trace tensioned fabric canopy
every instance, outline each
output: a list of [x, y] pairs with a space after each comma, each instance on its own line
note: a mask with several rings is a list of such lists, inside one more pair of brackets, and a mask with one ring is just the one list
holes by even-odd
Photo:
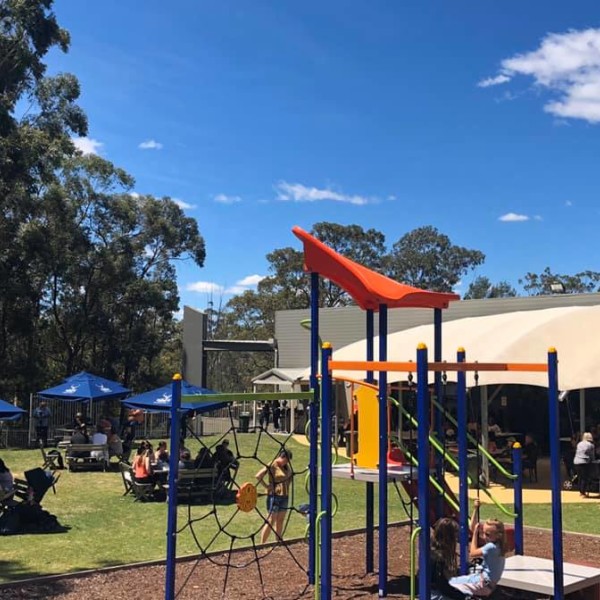
[[81, 401], [86, 402], [105, 399], [122, 398], [128, 395], [131, 391], [117, 382], [113, 381], [85, 372], [81, 372], [65, 379], [64, 382], [54, 387], [38, 392], [39, 396], [45, 398], [61, 399], [69, 401]]
[[4, 400], [0, 399], [0, 420], [16, 420], [20, 418], [26, 411]]
[[[444, 323], [443, 360], [454, 363], [458, 347], [464, 347], [468, 362], [546, 363], [548, 348], [555, 347], [558, 354], [558, 374], [559, 390], [569, 390], [600, 387], [600, 306], [579, 306], [515, 312], [456, 320]], [[403, 361], [416, 360], [416, 347], [422, 341], [429, 349], [429, 361], [432, 361], [434, 328], [431, 324], [393, 333], [388, 335], [388, 361]], [[547, 373], [481, 371], [479, 375], [479, 385], [508, 383], [537, 385], [547, 387]], [[333, 360], [345, 360], [362, 361], [366, 355], [365, 339], [333, 351]], [[364, 373], [355, 371], [335, 371], [334, 375], [359, 379], [364, 379]], [[389, 372], [388, 382], [407, 381], [407, 373]], [[468, 372], [467, 386], [475, 385], [473, 372]], [[448, 380], [455, 380], [455, 372], [448, 371]], [[429, 378], [433, 382], [433, 372]]]
[[[151, 412], [170, 412], [172, 401], [172, 383], [161, 387], [126, 399], [121, 402], [129, 408], [141, 409]], [[219, 402], [196, 402], [182, 404], [181, 409], [182, 412], [192, 411], [196, 413], [208, 412], [214, 410], [227, 406], [227, 403]], [[215, 394], [214, 390], [198, 387], [190, 384], [183, 380], [181, 391], [182, 395], [204, 395]]]
[[327, 278], [347, 291], [361, 308], [377, 311], [382, 303], [391, 308], [408, 307], [417, 308], [448, 308], [449, 302], [461, 299], [459, 295], [451, 293], [441, 293], [422, 290], [411, 286], [399, 283], [383, 275], [369, 269], [339, 254], [299, 227], [295, 226], [292, 231], [304, 244], [304, 266], [306, 271], [319, 273], [320, 276]]

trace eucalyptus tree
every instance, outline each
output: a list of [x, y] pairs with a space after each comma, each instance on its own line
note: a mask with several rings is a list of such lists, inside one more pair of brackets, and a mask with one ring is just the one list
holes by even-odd
[[514, 287], [510, 285], [507, 281], [501, 281], [494, 284], [487, 276], [477, 276], [470, 284], [464, 296], [464, 299], [479, 299], [496, 298], [515, 297], [517, 293]]
[[0, 366], [0, 388], [16, 392], [28, 390], [37, 383], [37, 374], [43, 371], [43, 355], [39, 346], [40, 291], [44, 281], [43, 259], [38, 251], [45, 241], [39, 238], [34, 224], [41, 214], [41, 197], [56, 180], [56, 171], [62, 163], [63, 157], [74, 152], [71, 136], [87, 134], [86, 116], [77, 104], [79, 85], [73, 76], [66, 74], [46, 78], [45, 56], [51, 48], [68, 49], [70, 35], [59, 26], [51, 10], [52, 0], [3, 0], [0, 4]]
[[463, 276], [471, 270], [485, 261], [485, 255], [480, 251], [466, 248], [453, 244], [448, 236], [441, 233], [433, 226], [424, 226], [413, 230], [403, 235], [393, 246], [386, 263], [387, 274], [395, 280], [424, 289], [442, 292], [451, 292]]
[[547, 266], [541, 274], [529, 272], [519, 282], [527, 293], [532, 296], [545, 295], [556, 293], [588, 293], [600, 291], [600, 272], [590, 270], [586, 270], [572, 275], [554, 273]]
[[69, 373], [91, 365], [108, 375], [118, 375], [125, 384], [136, 383], [152, 378], [161, 349], [174, 333], [173, 313], [177, 311], [179, 302], [174, 261], [191, 258], [201, 268], [205, 257], [205, 246], [195, 220], [186, 216], [170, 198], [132, 195], [127, 191], [133, 182], [128, 175], [107, 161], [96, 156], [80, 156], [69, 160], [62, 171], [59, 184], [50, 193], [56, 200], [47, 204], [47, 211], [40, 223], [49, 241], [46, 253], [50, 270], [42, 306], [49, 360]]

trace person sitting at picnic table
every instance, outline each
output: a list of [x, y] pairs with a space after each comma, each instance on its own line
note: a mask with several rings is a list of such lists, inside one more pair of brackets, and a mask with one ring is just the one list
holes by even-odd
[[[77, 428], [69, 440], [72, 445], [90, 444], [90, 439], [87, 432], [87, 428], [84, 423]], [[78, 451], [74, 452], [71, 452], [71, 456], [78, 458], [87, 458], [90, 456], [90, 452], [84, 451]]]
[[234, 454], [229, 449], [229, 442], [226, 438], [222, 443], [216, 446], [215, 451], [215, 462], [217, 466], [219, 479], [224, 482], [229, 482], [232, 480], [231, 469], [237, 469], [239, 465], [235, 458]]
[[194, 468], [198, 469], [203, 468], [212, 468], [214, 465], [214, 458], [210, 450], [206, 446], [202, 446], [199, 451], [194, 461]]
[[110, 436], [113, 428], [112, 422], [105, 416], [101, 416], [98, 422], [98, 427], [101, 431], [107, 435], [107, 439]]
[[194, 469], [194, 461], [191, 460], [191, 454], [188, 449], [184, 449], [180, 455], [180, 459], [178, 465], [178, 469]]
[[77, 412], [74, 418], [73, 423], [73, 429], [75, 430], [80, 429], [82, 425], [83, 426], [87, 427], [87, 421], [84, 416], [82, 412]]
[[[99, 424], [96, 431], [93, 435], [91, 439], [91, 444], [96, 445], [108, 445], [108, 438], [101, 425]], [[109, 455], [108, 450], [97, 450], [91, 451], [91, 457], [100, 460], [102, 459], [106, 462], [110, 461], [109, 460]]]
[[132, 465], [135, 480], [139, 483], [154, 483], [152, 467], [150, 460], [151, 448], [144, 444], [141, 444], [137, 451], [134, 459]]
[[502, 433], [502, 429], [501, 428], [496, 422], [495, 418], [496, 417], [490, 416], [488, 420], [488, 432], [493, 432], [496, 436], [501, 433]]
[[113, 428], [108, 436], [109, 457], [115, 456], [119, 457], [123, 459], [128, 459], [128, 456], [125, 458], [124, 453], [123, 443], [121, 439]]
[[168, 465], [169, 461], [169, 454], [167, 450], [167, 445], [166, 441], [160, 441], [158, 445], [157, 450], [155, 454], [156, 463], [163, 465]]

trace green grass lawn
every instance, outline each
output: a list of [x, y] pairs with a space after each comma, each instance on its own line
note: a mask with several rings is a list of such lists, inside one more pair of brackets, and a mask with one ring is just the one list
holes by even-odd
[[[43, 502], [43, 506], [58, 517], [60, 523], [72, 528], [65, 534], [27, 535], [0, 537], [0, 582], [25, 578], [43, 574], [60, 573], [165, 558], [166, 503], [135, 503], [132, 496], [123, 497], [123, 485], [119, 472], [62, 472], [55, 496], [50, 489]], [[334, 479], [334, 491], [339, 500], [339, 510], [334, 520], [335, 531], [364, 527], [365, 499], [364, 484], [347, 480]], [[563, 505], [563, 517], [565, 530], [600, 534], [600, 524], [587, 504]], [[16, 476], [22, 476], [23, 471], [41, 464], [40, 450], [2, 450], [0, 455]], [[238, 514], [228, 528], [232, 534], [242, 537], [260, 529], [263, 521], [255, 512]], [[551, 514], [550, 505], [527, 505], [525, 511], [525, 524], [550, 528]], [[214, 516], [210, 515], [194, 524], [194, 533], [205, 546], [219, 531]], [[255, 474], [261, 467], [261, 462], [251, 458], [243, 458], [236, 482], [255, 481]], [[189, 529], [184, 529], [177, 538], [178, 556], [197, 554], [198, 549]], [[213, 509], [212, 505], [188, 508], [179, 507], [179, 528], [188, 523], [188, 517], [199, 520]], [[287, 446], [294, 451], [293, 464], [295, 472], [303, 470], [308, 462], [308, 448], [290, 440]], [[304, 536], [306, 520], [296, 512], [291, 512], [285, 538]], [[396, 491], [389, 486], [389, 522], [406, 518]], [[258, 436], [254, 434], [237, 434], [241, 455], [252, 456], [255, 452]], [[267, 436], [262, 436], [258, 454], [263, 461], [271, 461], [280, 446]], [[307, 501], [303, 474], [295, 477], [294, 506]], [[224, 524], [235, 510], [235, 505], [216, 507], [219, 520]], [[210, 549], [229, 548], [230, 538], [220, 535]], [[484, 506], [481, 513], [484, 518], [497, 516], [493, 507]], [[188, 446], [194, 455], [199, 445], [196, 440], [188, 440]], [[265, 514], [264, 499], [260, 499], [258, 503]], [[244, 544], [243, 540], [237, 540], [235, 547]], [[229, 436], [233, 450], [233, 438]]]

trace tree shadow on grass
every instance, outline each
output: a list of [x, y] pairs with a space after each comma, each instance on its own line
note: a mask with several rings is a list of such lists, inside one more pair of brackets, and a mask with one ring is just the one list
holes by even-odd
[[33, 570], [21, 561], [12, 561], [0, 560], [0, 572], [2, 576], [8, 582], [0, 584], [0, 597], [4, 600], [13, 600], [26, 598], [36, 600], [40, 600], [44, 598], [51, 598], [68, 592], [71, 588], [72, 583], [67, 580], [59, 580], [42, 583], [36, 583], [32, 581], [22, 581], [48, 576], [48, 573], [44, 573]]

